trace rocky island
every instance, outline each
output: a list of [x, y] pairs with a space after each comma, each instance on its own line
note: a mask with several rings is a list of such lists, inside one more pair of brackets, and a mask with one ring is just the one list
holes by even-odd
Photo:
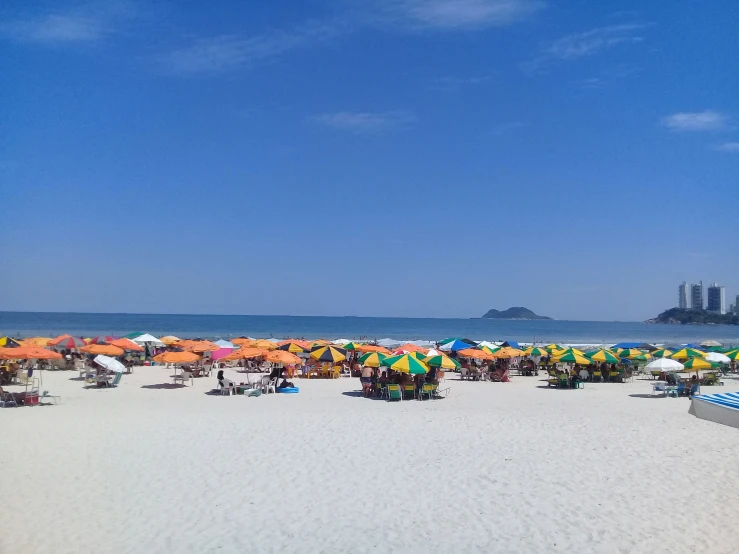
[[538, 315], [532, 311], [524, 307], [512, 307], [502, 311], [491, 309], [481, 317], [484, 319], [506, 319], [529, 320], [551, 320], [552, 318], [545, 316]]
[[729, 313], [725, 314], [721, 314], [710, 312], [706, 310], [673, 308], [663, 312], [656, 317], [645, 321], [647, 323], [674, 324], [703, 324], [726, 325], [739, 325], [739, 315]]

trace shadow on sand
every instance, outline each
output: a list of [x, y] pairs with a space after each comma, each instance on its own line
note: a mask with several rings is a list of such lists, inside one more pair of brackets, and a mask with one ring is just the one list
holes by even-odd
[[169, 390], [174, 389], [186, 388], [186, 386], [182, 384], [162, 383], [160, 384], [142, 385], [141, 388], [146, 389], [160, 390], [161, 389]]

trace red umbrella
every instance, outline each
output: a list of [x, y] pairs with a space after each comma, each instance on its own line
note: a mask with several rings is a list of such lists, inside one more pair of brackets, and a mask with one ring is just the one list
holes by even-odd
[[113, 336], [95, 336], [97, 337], [91, 338], [88, 342], [88, 344], [108, 344], [117, 339], [117, 337]]
[[68, 349], [73, 349], [78, 348], [86, 344], [83, 340], [66, 334], [58, 337], [49, 342], [49, 346], [50, 346]]

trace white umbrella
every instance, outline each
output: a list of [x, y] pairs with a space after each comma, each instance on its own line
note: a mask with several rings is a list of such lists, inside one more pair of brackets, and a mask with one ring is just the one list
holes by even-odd
[[709, 347], [719, 347], [723, 345], [719, 342], [715, 340], [708, 340], [701, 343], [700, 342], [700, 346]]
[[126, 370], [125, 366], [119, 361], [114, 358], [103, 355], [97, 355], [93, 360], [107, 370], [112, 371], [116, 373], [121, 373]]
[[219, 340], [214, 342], [216, 344], [222, 348], [229, 348], [234, 349], [235, 347], [236, 346], [232, 343], [228, 341], [224, 340]]
[[338, 339], [334, 341], [333, 340], [333, 344], [338, 345], [343, 345], [353, 342], [347, 339], [345, 339], [341, 338], [343, 339]]
[[152, 344], [156, 346], [166, 346], [163, 342], [156, 337], [155, 337], [150, 334], [143, 334], [131, 340], [138, 344]]
[[478, 343], [478, 347], [482, 348], [482, 347], [486, 346], [489, 348], [493, 349], [497, 348], [501, 345], [500, 344], [488, 341], [482, 341]]
[[728, 364], [732, 361], [729, 357], [721, 353], [713, 352], [707, 354], [704, 359], [711, 362], [716, 362], [724, 364]]
[[675, 372], [679, 372], [684, 370], [684, 365], [677, 361], [672, 359], [666, 358], [658, 358], [648, 363], [644, 368], [648, 371]]

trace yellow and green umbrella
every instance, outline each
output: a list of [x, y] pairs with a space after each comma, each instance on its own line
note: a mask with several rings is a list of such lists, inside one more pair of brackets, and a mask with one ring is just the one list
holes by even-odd
[[310, 357], [318, 361], [334, 363], [346, 360], [346, 351], [342, 349], [331, 346], [324, 346], [317, 348], [310, 353]]
[[704, 359], [696, 357], [697, 358], [691, 358], [683, 364], [685, 369], [696, 370], [696, 371], [704, 369], [711, 369], [715, 367], [713, 363]]
[[672, 356], [674, 352], [668, 349], [660, 349], [651, 353], [651, 355], [655, 358], [666, 358]]
[[352, 342], [342, 344], [341, 348], [348, 351], [355, 351], [360, 344]]
[[566, 354], [576, 354], [580, 356], [584, 356], [585, 354], [584, 352], [576, 348], [571, 347], [564, 350], [559, 351], [555, 354], [554, 354], [557, 358]]
[[651, 358], [651, 354], [645, 353], [644, 354], [631, 357], [630, 360], [637, 361], [647, 361]]
[[360, 357], [358, 361], [360, 364], [371, 367], [379, 367], [385, 365], [385, 361], [388, 357], [387, 355], [377, 352], [369, 352]]
[[726, 356], [735, 361], [739, 361], [739, 349], [735, 349], [737, 350], [732, 350], [725, 353]]
[[552, 352], [557, 351], [564, 350], [563, 347], [555, 343], [552, 343], [543, 348], [551, 353]]
[[679, 350], [671, 355], [670, 358], [680, 360], [680, 359], [697, 358], [701, 358], [705, 357], [705, 353], [691, 348], [684, 348]]
[[588, 365], [592, 363], [591, 360], [584, 356], [573, 352], [568, 352], [560, 356], [554, 358], [555, 362], [573, 363], [581, 365]]
[[548, 356], [549, 352], [545, 348], [539, 347], [535, 347], [531, 346], [524, 350], [524, 354], [528, 356]]
[[384, 365], [393, 370], [414, 375], [417, 374], [425, 374], [428, 370], [428, 366], [423, 362], [414, 357], [409, 354], [402, 354], [404, 355], [390, 357], [385, 360]]
[[605, 349], [601, 349], [596, 351], [585, 354], [586, 357], [595, 362], [615, 363], [619, 363], [620, 359], [612, 352]]
[[460, 368], [460, 364], [455, 360], [443, 354], [438, 355], [429, 357], [424, 360], [424, 363], [429, 366], [452, 370]]
[[631, 348], [627, 348], [622, 350], [618, 352], [618, 356], [622, 358], [633, 359], [638, 356], [644, 355], [644, 352], [640, 350]]
[[500, 350], [503, 348], [499, 346], [495, 347], [490, 347], [486, 345], [482, 347], [481, 346], [481, 350], [490, 354], [492, 354]]

